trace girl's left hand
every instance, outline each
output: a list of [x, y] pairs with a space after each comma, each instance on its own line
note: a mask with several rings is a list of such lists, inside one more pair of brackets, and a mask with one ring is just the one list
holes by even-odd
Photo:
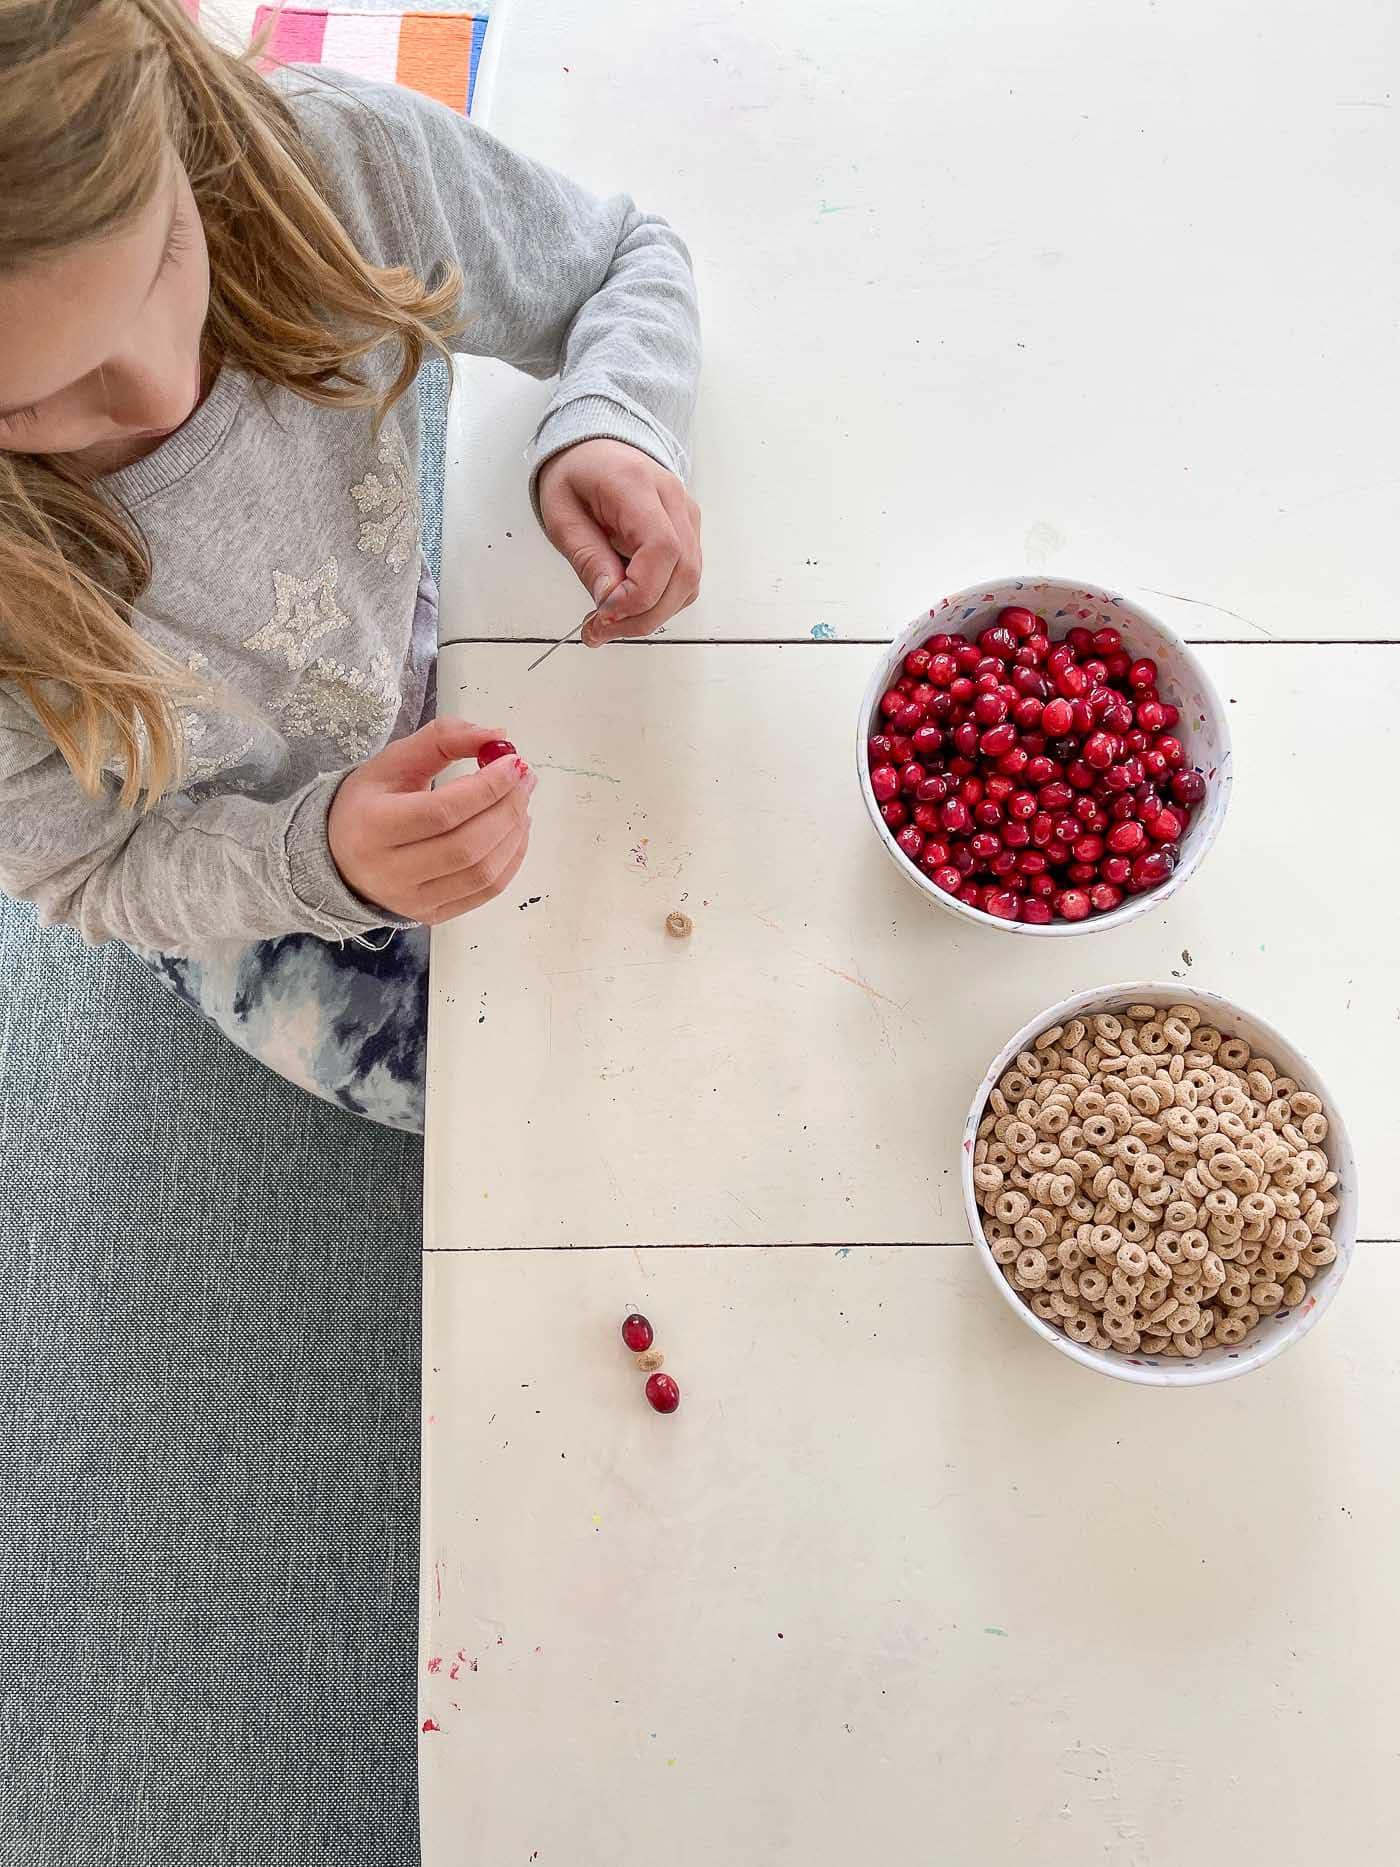
[[545, 533], [578, 574], [599, 612], [580, 638], [590, 647], [618, 638], [648, 636], [697, 597], [701, 577], [700, 511], [678, 477], [629, 444], [607, 438], [577, 443], [548, 460], [539, 474], [538, 492]]

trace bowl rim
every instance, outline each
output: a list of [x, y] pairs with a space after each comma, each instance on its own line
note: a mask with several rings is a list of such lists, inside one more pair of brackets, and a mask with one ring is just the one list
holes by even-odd
[[[1138, 1385], [1162, 1388], [1213, 1385], [1267, 1365], [1312, 1330], [1333, 1301], [1355, 1254], [1358, 1196], [1355, 1152], [1340, 1108], [1318, 1071], [1296, 1046], [1269, 1021], [1225, 994], [1179, 981], [1144, 980], [1098, 985], [1071, 995], [1027, 1021], [1000, 1049], [984, 1074], [971, 1103], [960, 1146], [960, 1176], [965, 1212], [976, 1254], [1004, 1300], [1039, 1337], [1087, 1370]], [[1052, 1024], [1156, 993], [1175, 1003], [1189, 1004], [1206, 1013], [1215, 1006], [1248, 1020], [1269, 1041], [1307, 1065], [1307, 1087], [1323, 1101], [1329, 1122], [1328, 1159], [1343, 1196], [1336, 1215], [1347, 1219], [1332, 1234], [1339, 1255], [1306, 1304], [1292, 1313], [1293, 1327], [1272, 1331], [1247, 1354], [1248, 1344], [1220, 1359], [1155, 1363], [1081, 1346], [1034, 1314], [1012, 1288], [992, 1254], [983, 1231], [972, 1178], [976, 1133], [990, 1092], [1014, 1057]]]
[[[1208, 672], [1194, 650], [1169, 625], [1135, 599], [1088, 581], [1058, 574], [1038, 577], [1012, 575], [971, 586], [940, 599], [940, 605], [922, 612], [889, 643], [866, 683], [857, 724], [856, 761], [858, 780], [867, 812], [882, 848], [901, 874], [939, 907], [974, 925], [1024, 937], [1075, 937], [1117, 928], [1164, 904], [1195, 874], [1224, 827], [1233, 786], [1233, 750], [1228, 714]], [[1103, 915], [1091, 915], [1078, 922], [1055, 920], [1044, 924], [1004, 921], [949, 895], [904, 856], [880, 814], [870, 783], [867, 747], [876, 708], [891, 671], [922, 633], [937, 631], [938, 606], [972, 600], [974, 594], [1011, 584], [1027, 587], [1053, 585], [1097, 595], [1106, 602], [1127, 605], [1133, 616], [1145, 619], [1190, 666], [1210, 704], [1221, 746], [1212, 783], [1219, 787], [1220, 803], [1213, 826], [1165, 882], [1141, 895], [1127, 897], [1119, 907]]]

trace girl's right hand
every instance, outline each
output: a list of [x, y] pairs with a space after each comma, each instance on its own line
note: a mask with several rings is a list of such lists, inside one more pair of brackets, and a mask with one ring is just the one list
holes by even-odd
[[444, 769], [505, 734], [452, 719], [438, 719], [366, 761], [343, 780], [329, 809], [328, 834], [331, 853], [345, 883], [367, 901], [407, 919], [433, 926], [484, 904], [506, 889], [524, 860], [529, 838], [528, 802], [538, 779], [519, 758], [504, 757], [433, 790], [432, 782]]

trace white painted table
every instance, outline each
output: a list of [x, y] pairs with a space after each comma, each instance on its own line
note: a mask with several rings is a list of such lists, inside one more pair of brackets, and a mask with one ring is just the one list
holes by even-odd
[[[709, 359], [695, 448], [709, 559], [705, 596], [659, 643], [525, 664], [582, 612], [570, 575], [534, 531], [517, 462], [542, 392], [490, 366], [465, 376], [448, 498], [442, 694], [469, 716], [504, 722], [542, 774], [532, 858], [515, 896], [439, 933], [435, 952], [425, 1286], [421, 1759], [427, 1867], [847, 1866], [854, 1861], [1149, 1867], [1242, 1860], [1391, 1867], [1400, 1691], [1393, 1580], [1400, 1194], [1393, 1174], [1396, 878], [1385, 810], [1357, 822], [1347, 792], [1390, 778], [1400, 667], [1386, 553], [1400, 481], [1390, 184], [1398, 163], [1393, 7], [1100, 0], [835, 5], [826, 0], [599, 1], [498, 15], [487, 43], [492, 128], [601, 188], [626, 186], [691, 238], [704, 295]], [[1363, 1251], [1317, 1335], [1262, 1373], [1186, 1398], [1093, 1379], [1037, 1344], [994, 1297], [968, 1247], [954, 1164], [960, 1119], [983, 1068], [1012, 1027], [1080, 985], [1172, 973], [1220, 987], [1290, 1032], [1336, 1091], [1361, 1156]], [[1018, 568], [1074, 572], [1130, 591], [1196, 641], [1232, 708], [1239, 781], [1221, 846], [1170, 906], [1116, 934], [1015, 946], [924, 906], [877, 850], [850, 777], [854, 711], [878, 642], [945, 590]], [[615, 1330], [629, 1302], [652, 1315], [686, 1398], [674, 1419], [653, 1417]], [[685, 944], [661, 931], [678, 905], [697, 923]]]

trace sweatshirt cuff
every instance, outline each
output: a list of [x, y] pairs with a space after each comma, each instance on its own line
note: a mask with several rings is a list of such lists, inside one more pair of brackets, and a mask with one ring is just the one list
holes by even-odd
[[315, 932], [322, 937], [352, 938], [379, 930], [405, 928], [416, 923], [366, 901], [347, 886], [336, 865], [328, 841], [328, 814], [335, 795], [348, 771], [340, 771], [319, 777], [302, 795], [288, 820], [285, 842], [288, 881], [295, 899], [313, 921]]
[[530, 495], [537, 519], [541, 518], [537, 489], [540, 470], [549, 459], [573, 445], [592, 439], [613, 439], [632, 445], [684, 480], [689, 463], [682, 445], [637, 407], [602, 394], [584, 394], [553, 408], [538, 428], [526, 453], [530, 479]]

